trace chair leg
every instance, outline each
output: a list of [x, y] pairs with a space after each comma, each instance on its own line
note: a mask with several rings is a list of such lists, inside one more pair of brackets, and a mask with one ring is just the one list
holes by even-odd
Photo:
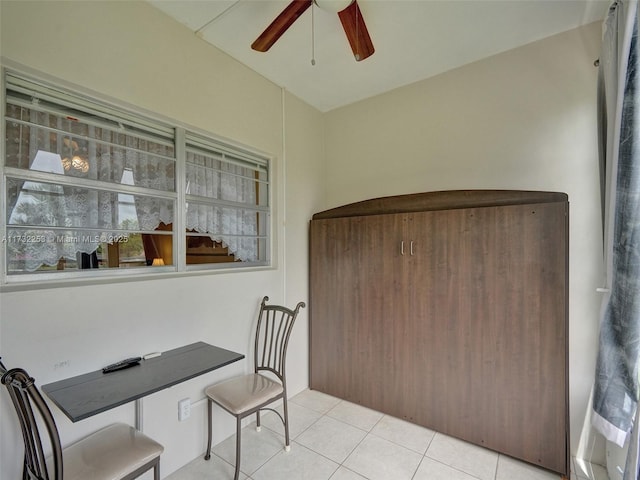
[[154, 466], [154, 480], [160, 480], [160, 472], [159, 457], [158, 460], [156, 464]]
[[283, 398], [283, 406], [285, 437], [285, 451], [290, 451], [289, 425], [288, 412], [288, 406], [286, 394]]
[[209, 460], [211, 455], [212, 439], [212, 400], [208, 398], [208, 438], [207, 447], [204, 458], [205, 460]]
[[256, 431], [259, 432], [261, 431], [261, 420], [260, 411], [259, 409], [256, 413]]
[[236, 445], [236, 462], [235, 469], [234, 480], [238, 480], [239, 476], [240, 469], [241, 455], [241, 417], [237, 417], [237, 422]]

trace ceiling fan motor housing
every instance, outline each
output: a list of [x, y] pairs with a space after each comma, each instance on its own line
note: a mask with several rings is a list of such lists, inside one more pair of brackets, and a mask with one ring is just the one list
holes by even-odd
[[321, 9], [330, 12], [336, 13], [343, 10], [349, 6], [354, 0], [314, 0], [315, 5]]

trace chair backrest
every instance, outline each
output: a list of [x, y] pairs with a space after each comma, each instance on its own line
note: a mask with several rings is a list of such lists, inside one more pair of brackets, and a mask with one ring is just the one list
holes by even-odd
[[305, 302], [299, 302], [293, 310], [283, 306], [265, 304], [269, 299], [266, 295], [261, 303], [255, 338], [254, 362], [256, 374], [260, 371], [269, 371], [277, 376], [286, 388], [285, 370], [286, 364], [286, 355], [290, 334], [300, 309], [305, 307]]
[[[23, 478], [30, 480], [62, 480], [63, 467], [61, 446], [58, 431], [52, 414], [36, 386], [34, 380], [25, 370], [17, 368], [8, 370], [0, 363], [1, 383], [7, 387], [18, 417], [24, 441], [24, 467]], [[48, 471], [45, 454], [42, 443], [39, 425], [46, 429], [52, 450], [53, 472]]]

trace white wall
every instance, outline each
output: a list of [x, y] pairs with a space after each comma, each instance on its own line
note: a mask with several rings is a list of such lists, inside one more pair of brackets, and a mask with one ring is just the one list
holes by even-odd
[[[570, 403], [572, 452], [577, 452], [595, 365], [600, 297], [595, 292], [601, 281], [601, 243], [595, 99], [597, 70], [593, 65], [599, 54], [600, 24], [594, 24], [531, 44], [326, 114], [327, 208], [364, 199], [404, 193], [453, 189], [529, 189], [567, 192], [570, 203]], [[600, 450], [593, 458], [602, 462]]]
[[[286, 182], [285, 189], [286, 217], [284, 221], [284, 248], [286, 252], [284, 270], [285, 293], [288, 305], [292, 305], [302, 299], [308, 299], [308, 227], [312, 214], [323, 209], [325, 199], [324, 178], [325, 180], [323, 115], [292, 95], [287, 95], [285, 101], [285, 136]], [[295, 359], [296, 370], [306, 374], [288, 378], [290, 391], [298, 391], [309, 386], [308, 373], [308, 315], [309, 305], [307, 305], [293, 332], [288, 354], [288, 359]]]
[[[105, 96], [109, 100], [158, 114], [273, 155], [274, 163], [274, 229], [276, 244], [276, 266], [271, 269], [155, 280], [0, 293], [0, 354], [8, 367], [24, 366], [41, 384], [93, 370], [121, 358], [150, 351], [161, 351], [200, 340], [248, 354], [252, 327], [262, 295], [269, 295], [272, 301], [293, 304], [307, 299], [307, 222], [313, 212], [321, 208], [324, 191], [320, 177], [323, 132], [321, 114], [211, 46], [145, 2], [22, 2], [4, 1], [0, 3], [0, 53], [5, 64], [39, 72]], [[203, 387], [218, 380], [250, 369], [247, 360], [145, 398], [144, 430], [165, 445], [161, 468], [163, 477], [204, 452], [206, 438]], [[0, 478], [19, 478], [20, 463], [17, 425], [4, 388], [0, 393]], [[289, 355], [289, 394], [294, 394], [308, 386], [307, 309], [302, 311], [292, 336]], [[115, 420], [134, 422], [134, 405], [128, 405], [74, 424], [54, 409], [64, 444]], [[233, 417], [221, 413], [215, 416], [214, 441], [219, 442], [234, 431]], [[195, 403], [189, 420], [177, 422], [177, 401], [188, 396]], [[54, 368], [63, 361], [68, 366]]]

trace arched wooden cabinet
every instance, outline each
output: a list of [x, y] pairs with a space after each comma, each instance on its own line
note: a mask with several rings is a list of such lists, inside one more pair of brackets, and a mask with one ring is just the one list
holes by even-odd
[[568, 200], [566, 194], [549, 192], [472, 190], [437, 192], [380, 198], [352, 204], [314, 214], [310, 227], [310, 388], [384, 412], [569, 476], [568, 343]]

